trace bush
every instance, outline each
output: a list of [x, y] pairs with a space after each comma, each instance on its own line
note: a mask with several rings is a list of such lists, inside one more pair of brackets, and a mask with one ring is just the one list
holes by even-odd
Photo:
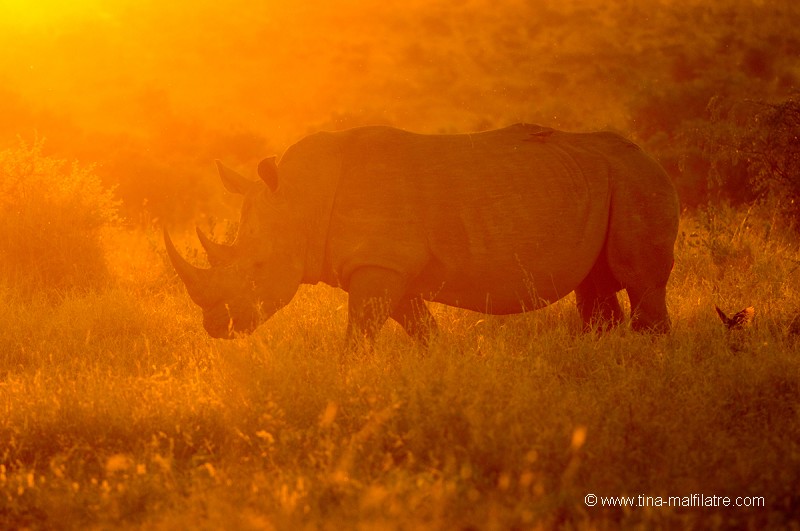
[[117, 223], [118, 202], [114, 199], [112, 191], [102, 186], [92, 167], [82, 167], [42, 155], [42, 141], [37, 141], [31, 147], [22, 142], [18, 147], [0, 152], [0, 269], [0, 279], [23, 294], [44, 293], [49, 297], [76, 289], [88, 289], [103, 284], [108, 278], [103, 241], [104, 231]]
[[800, 105], [795, 96], [779, 103], [769, 103], [762, 101], [713, 99], [710, 104], [710, 124], [700, 132], [703, 148], [712, 164], [711, 176], [722, 190], [730, 189], [731, 195], [736, 190], [745, 197], [772, 204], [778, 214], [783, 215], [796, 229], [800, 229]]

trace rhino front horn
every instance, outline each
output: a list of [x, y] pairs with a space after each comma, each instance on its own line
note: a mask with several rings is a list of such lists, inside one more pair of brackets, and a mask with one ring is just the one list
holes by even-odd
[[232, 262], [234, 257], [233, 248], [232, 246], [221, 244], [213, 241], [198, 227], [196, 227], [196, 231], [198, 238], [208, 257], [209, 263], [213, 266], [219, 266], [226, 265]]
[[177, 251], [165, 226], [164, 231], [164, 238], [166, 250], [170, 260], [179, 277], [183, 282], [191, 299], [199, 306], [203, 307], [207, 306], [209, 302], [208, 289], [211, 283], [210, 272], [204, 269], [198, 268], [187, 262]]

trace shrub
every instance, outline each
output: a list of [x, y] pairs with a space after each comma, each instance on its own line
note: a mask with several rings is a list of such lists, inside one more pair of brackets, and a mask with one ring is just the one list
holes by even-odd
[[76, 289], [87, 289], [103, 284], [108, 278], [103, 241], [104, 231], [117, 223], [118, 202], [114, 199], [112, 190], [103, 187], [91, 168], [43, 156], [41, 140], [29, 145], [22, 143], [17, 147], [0, 152], [0, 265], [0, 279], [23, 294], [44, 293], [47, 297]]
[[[704, 149], [712, 164], [712, 177], [721, 188], [745, 188], [747, 196], [759, 201], [768, 202], [796, 228], [800, 228], [800, 105], [795, 96], [779, 103], [770, 103], [762, 101], [713, 99], [709, 106], [711, 123], [700, 134]], [[735, 176], [744, 171], [744, 179]]]

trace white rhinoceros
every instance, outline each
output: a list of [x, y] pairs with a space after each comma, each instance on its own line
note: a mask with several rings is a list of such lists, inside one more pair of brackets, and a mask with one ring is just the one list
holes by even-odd
[[460, 135], [421, 135], [387, 127], [368, 127], [309, 135], [289, 148], [276, 165], [274, 156], [259, 163], [258, 172], [263, 181], [251, 181], [217, 163], [226, 188], [245, 195], [237, 237], [231, 246], [218, 244], [199, 233], [212, 265], [209, 270], [193, 267], [178, 254], [165, 230], [165, 242], [170, 259], [193, 301], [203, 308], [205, 328], [211, 336], [229, 338], [236, 332], [250, 332], [291, 300], [301, 283], [337, 285], [349, 293], [348, 339], [372, 339], [389, 317], [398, 321], [411, 336], [425, 342], [435, 326], [424, 300], [492, 314], [510, 314], [540, 308], [575, 291], [578, 309], [586, 329], [614, 325], [624, 317], [615, 292], [625, 288], [630, 299], [633, 329], [665, 332], [671, 327], [664, 296], [671, 271], [679, 214], [677, 193], [666, 172], [637, 146], [614, 133], [570, 133], [520, 123], [500, 130]]

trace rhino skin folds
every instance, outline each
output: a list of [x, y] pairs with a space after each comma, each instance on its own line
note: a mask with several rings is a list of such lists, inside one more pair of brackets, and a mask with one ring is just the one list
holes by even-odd
[[436, 327], [425, 300], [492, 314], [516, 313], [540, 308], [575, 291], [579, 311], [586, 330], [613, 326], [624, 317], [615, 292], [625, 289], [631, 301], [633, 329], [666, 332], [671, 327], [665, 301], [679, 219], [678, 197], [666, 172], [637, 146], [615, 133], [569, 133], [524, 123], [502, 129], [463, 135], [423, 135], [387, 127], [368, 127], [309, 135], [290, 147], [277, 163], [274, 157], [263, 160], [257, 169], [264, 182], [249, 180], [218, 162], [221, 177], [229, 190], [244, 194], [239, 231], [232, 246], [217, 246], [203, 235], [203, 245], [214, 254], [211, 269], [197, 269], [181, 258], [164, 232], [170, 258], [193, 300], [203, 308], [205, 329], [214, 337], [232, 337], [235, 332], [250, 332], [292, 299], [300, 284], [323, 282], [349, 292], [348, 339], [370, 341], [389, 317], [398, 321], [413, 337], [425, 342]]

